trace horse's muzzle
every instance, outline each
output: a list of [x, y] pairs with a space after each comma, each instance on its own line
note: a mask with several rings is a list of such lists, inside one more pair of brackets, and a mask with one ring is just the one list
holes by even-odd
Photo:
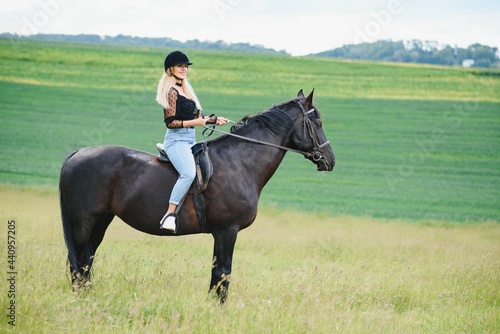
[[317, 170], [320, 171], [331, 171], [334, 169], [335, 163], [335, 158], [333, 155], [329, 160], [328, 158], [321, 155], [319, 156], [313, 156], [312, 160], [317, 166]]

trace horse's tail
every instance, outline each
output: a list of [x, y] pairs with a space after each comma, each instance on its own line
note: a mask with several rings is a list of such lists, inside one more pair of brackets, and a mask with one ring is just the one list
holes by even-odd
[[66, 157], [63, 163], [61, 170], [59, 185], [59, 190], [60, 204], [63, 232], [65, 241], [68, 251], [68, 261], [70, 265], [71, 273], [73, 279], [74, 277], [73, 271], [78, 269], [78, 262], [75, 245], [73, 238], [73, 229], [72, 224], [69, 218], [68, 212], [64, 196], [64, 191], [62, 185], [62, 173], [65, 166], [69, 159], [79, 151], [75, 151]]

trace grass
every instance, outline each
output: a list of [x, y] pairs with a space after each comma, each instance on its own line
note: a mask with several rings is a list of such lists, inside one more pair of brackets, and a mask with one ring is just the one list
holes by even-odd
[[[16, 291], [17, 331], [43, 333], [66, 332], [243, 333], [500, 333], [500, 227], [500, 153], [500, 76], [496, 70], [468, 70], [445, 67], [345, 61], [314, 58], [188, 51], [195, 64], [189, 76], [206, 110], [236, 120], [294, 96], [301, 87], [307, 92], [316, 86], [316, 103], [323, 115], [325, 133], [332, 143], [338, 161], [334, 172], [320, 175], [301, 156], [289, 154], [264, 190], [260, 203], [260, 212], [254, 225], [238, 235], [228, 304], [220, 308], [208, 291], [213, 238], [205, 234], [180, 238], [160, 238], [139, 233], [117, 220], [112, 224], [96, 256], [93, 289], [87, 293], [73, 293], [70, 288], [57, 197], [58, 172], [63, 158], [77, 147], [107, 144], [124, 145], [154, 153], [154, 144], [163, 138], [162, 112], [153, 100], [166, 50], [157, 49], [0, 40], [0, 203], [0, 218], [16, 221]], [[4, 281], [8, 279], [6, 244], [0, 261]], [[7, 290], [0, 292], [1, 305], [9, 305]], [[0, 324], [0, 332], [12, 331], [5, 318]]]
[[[433, 223], [419, 224], [374, 219], [290, 213], [269, 209], [262, 211], [254, 225], [240, 234], [236, 247], [229, 301], [222, 309], [207, 292], [209, 280], [212, 238], [206, 235], [172, 238], [153, 237], [134, 231], [118, 220], [113, 222], [96, 257], [93, 289], [88, 293], [72, 293], [69, 285], [56, 193], [53, 189], [11, 187], [0, 185], [0, 198], [3, 204], [0, 216], [16, 220], [18, 281], [17, 312], [18, 322], [16, 328], [19, 332], [80, 332], [223, 333], [303, 333], [364, 333], [369, 332], [392, 333], [493, 333], [499, 330], [500, 288], [498, 278], [500, 248], [498, 244], [500, 229], [497, 224], [466, 225]], [[1, 293], [2, 305], [7, 305], [7, 293]], [[6, 321], [2, 321], [0, 328], [7, 329]]]
[[[190, 50], [189, 54], [197, 61], [190, 76], [200, 94], [218, 94], [222, 92], [231, 95], [268, 96], [289, 99], [291, 92], [298, 91], [297, 84], [308, 90], [316, 86], [323, 96], [332, 96], [348, 98], [376, 98], [431, 100], [478, 101], [500, 102], [498, 87], [498, 72], [490, 70], [466, 70], [447, 67], [407, 64], [379, 63], [274, 55], [262, 55]], [[159, 48], [117, 47], [76, 44], [66, 44], [32, 41], [12, 41], [0, 39], [2, 60], [9, 65], [2, 68], [1, 80], [5, 81], [48, 86], [63, 87], [132, 90], [154, 89], [162, 71], [162, 63], [166, 50]]]
[[[86, 293], [71, 292], [65, 260], [66, 255], [57, 205], [57, 193], [53, 188], [25, 187], [2, 185], [0, 189], [0, 217], [16, 220], [17, 268], [17, 320], [16, 331], [44, 333], [64, 332], [99, 333], [121, 332], [178, 333], [473, 333], [492, 333], [500, 331], [500, 282], [497, 277], [500, 267], [500, 226], [493, 223], [470, 225], [435, 222], [409, 224], [403, 221], [285, 212], [268, 208], [261, 212], [253, 226], [241, 232], [237, 241], [228, 303], [220, 308], [212, 296], [207, 294], [210, 271], [212, 237], [204, 235], [175, 238], [160, 238], [139, 233], [116, 219], [110, 227], [96, 257], [93, 289]], [[10, 328], [4, 318], [0, 325], [0, 331], [9, 332]], [[8, 305], [7, 293], [0, 293], [1, 305]], [[1, 256], [0, 265], [6, 269], [6, 256]]]
[[[262, 193], [261, 203], [269, 207], [333, 214], [414, 220], [436, 220], [470, 222], [499, 220], [500, 166], [500, 77], [495, 70], [467, 70], [458, 68], [345, 61], [315, 58], [194, 51], [188, 51], [195, 64], [190, 76], [207, 113], [215, 112], [235, 120], [292, 97], [301, 87], [307, 92], [316, 86], [316, 103], [323, 116], [325, 132], [337, 156], [337, 168], [326, 176], [315, 173], [314, 166], [298, 155], [289, 154]], [[165, 49], [118, 47], [0, 40], [0, 101], [2, 105], [0, 128], [0, 183], [27, 185], [34, 184], [56, 187], [61, 162], [70, 151], [83, 146], [117, 144], [155, 153], [154, 144], [164, 138], [162, 112], [154, 101], [156, 84], [161, 74]]]

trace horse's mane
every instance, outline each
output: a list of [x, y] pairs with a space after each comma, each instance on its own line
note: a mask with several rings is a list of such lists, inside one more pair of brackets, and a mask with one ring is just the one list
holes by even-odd
[[[271, 135], [279, 133], [287, 133], [293, 125], [293, 121], [288, 112], [289, 106], [291, 104], [296, 103], [297, 99], [293, 99], [273, 106], [268, 109], [253, 114], [249, 114], [245, 116], [231, 128], [231, 132], [242, 136], [246, 136], [253, 131], [257, 127], [261, 128]], [[210, 141], [212, 142], [221, 140], [229, 135], [223, 135]]]
[[286, 132], [292, 127], [293, 123], [292, 119], [287, 111], [287, 106], [295, 100], [291, 100], [278, 105], [274, 105], [269, 109], [253, 114], [249, 114], [242, 118], [238, 125], [234, 127], [234, 132], [243, 135], [251, 131], [255, 125], [262, 128], [267, 132], [271, 134]]

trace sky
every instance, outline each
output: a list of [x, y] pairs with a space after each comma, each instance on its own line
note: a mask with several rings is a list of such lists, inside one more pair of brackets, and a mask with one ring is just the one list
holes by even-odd
[[213, 41], [222, 40], [229, 43], [247, 43], [285, 51], [293, 55], [305, 55], [333, 49], [343, 45], [377, 41], [382, 39], [395, 41], [416, 39], [466, 47], [475, 42], [500, 48], [500, 0], [371, 0], [353, 0], [347, 1], [325, 0], [289, 0], [283, 1], [261, 0], [141, 0], [137, 1], [109, 0], [0, 0], [0, 33], [14, 33], [22, 35], [42, 34], [92, 34], [114, 36], [119, 34], [143, 37], [167, 37], [184, 42], [188, 40]]

